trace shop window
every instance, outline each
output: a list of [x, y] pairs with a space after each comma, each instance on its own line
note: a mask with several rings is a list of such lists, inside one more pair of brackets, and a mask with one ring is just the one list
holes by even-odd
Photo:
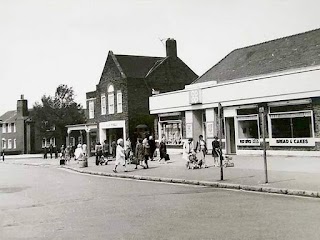
[[160, 122], [161, 128], [162, 137], [164, 137], [166, 141], [166, 144], [173, 145], [181, 145], [182, 143], [182, 136], [181, 125], [181, 121], [176, 121], [172, 122], [168, 121], [168, 122]]
[[272, 130], [272, 137], [275, 138], [300, 138], [313, 137], [311, 111], [307, 111], [307, 112], [286, 113], [270, 114]]
[[106, 97], [104, 93], [102, 94], [101, 95], [101, 115], [105, 115], [106, 113]]
[[72, 146], [75, 146], [75, 138], [74, 137], [70, 137], [70, 142], [68, 143]]
[[258, 125], [258, 121], [257, 119], [251, 120], [242, 120], [238, 119], [238, 138], [247, 139], [252, 138], [257, 139], [259, 138]]
[[46, 138], [43, 138], [42, 141], [42, 148], [45, 148], [46, 146]]
[[95, 101], [91, 100], [89, 102], [89, 119], [93, 119], [94, 117], [94, 102]]

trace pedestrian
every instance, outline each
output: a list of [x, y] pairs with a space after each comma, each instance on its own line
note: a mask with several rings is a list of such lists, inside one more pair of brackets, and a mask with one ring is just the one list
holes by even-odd
[[136, 162], [136, 166], [135, 168], [136, 170], [138, 165], [142, 165], [143, 167], [144, 153], [144, 148], [142, 143], [142, 139], [140, 138], [136, 139], [138, 140], [136, 146], [135, 152]]
[[207, 168], [206, 161], [205, 162], [205, 157], [207, 152], [207, 148], [206, 143], [203, 138], [203, 135], [199, 135], [199, 140], [197, 142], [196, 147], [196, 151], [199, 152], [199, 161], [202, 161], [202, 165], [203, 164], [205, 168]]
[[82, 149], [84, 156], [87, 156], [87, 144], [84, 143], [82, 146]]
[[44, 159], [47, 159], [47, 154], [48, 150], [46, 146], [44, 148]]
[[114, 139], [111, 143], [112, 153], [112, 157], [115, 158], [116, 156], [116, 151], [117, 145], [115, 140]]
[[99, 165], [101, 156], [102, 156], [103, 148], [100, 142], [98, 142], [95, 147], [96, 163], [97, 167]]
[[185, 159], [188, 163], [189, 161], [189, 155], [194, 152], [194, 149], [193, 138], [189, 138], [188, 141], [184, 142], [183, 147], [183, 159]]
[[219, 160], [222, 156], [222, 153], [219, 141], [218, 142], [218, 138], [219, 137], [215, 136], [213, 141], [212, 142], [212, 155], [214, 159], [214, 167], [218, 166], [220, 165]]
[[55, 159], [59, 158], [58, 157], [58, 148], [56, 146], [54, 147]]
[[162, 138], [160, 144], [159, 148], [160, 156], [159, 162], [162, 163], [166, 162], [167, 151], [166, 147], [165, 138]]
[[154, 140], [152, 135], [150, 135], [149, 138], [148, 142], [150, 147], [150, 157], [151, 161], [154, 161], [154, 154], [156, 149], [156, 145], [155, 140]]
[[51, 160], [52, 158], [53, 153], [54, 151], [53, 146], [54, 145], [50, 144], [49, 148], [50, 156]]
[[5, 159], [5, 155], [4, 148], [1, 153], [2, 158], [3, 162]]
[[130, 138], [127, 138], [127, 141], [125, 143], [125, 153], [126, 159], [129, 164], [131, 163], [130, 155], [132, 151], [131, 143]]
[[75, 155], [74, 153], [75, 160], [84, 160], [84, 156], [85, 157], [83, 152], [81, 144], [78, 144], [76, 149], [75, 151]]
[[148, 162], [150, 155], [150, 146], [147, 138], [146, 137], [143, 141], [144, 153], [145, 166], [143, 167], [148, 168], [149, 168], [148, 166]]
[[115, 166], [113, 170], [114, 173], [117, 173], [117, 168], [119, 164], [123, 165], [124, 167], [124, 172], [127, 172], [126, 165], [125, 157], [124, 142], [122, 138], [119, 138], [117, 142], [116, 153], [116, 157]]
[[104, 140], [103, 147], [103, 155], [105, 158], [106, 160], [109, 154], [109, 145], [107, 141], [108, 140]]
[[65, 147], [62, 143], [60, 150], [60, 155], [62, 159], [65, 159], [65, 150], [66, 152]]

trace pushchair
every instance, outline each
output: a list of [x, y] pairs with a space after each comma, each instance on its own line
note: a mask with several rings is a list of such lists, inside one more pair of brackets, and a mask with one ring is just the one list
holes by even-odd
[[195, 152], [191, 153], [189, 153], [188, 159], [189, 159], [186, 164], [187, 169], [194, 169], [201, 168], [203, 164], [202, 160], [199, 160], [197, 157]]

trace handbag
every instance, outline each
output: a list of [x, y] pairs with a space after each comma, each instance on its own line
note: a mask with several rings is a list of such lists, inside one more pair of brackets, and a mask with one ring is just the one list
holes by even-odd
[[168, 160], [170, 160], [169, 154], [166, 154], [165, 157], [166, 162]]

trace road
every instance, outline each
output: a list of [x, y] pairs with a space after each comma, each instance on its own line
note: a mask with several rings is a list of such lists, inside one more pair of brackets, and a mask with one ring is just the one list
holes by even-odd
[[320, 232], [320, 199], [292, 197], [288, 196], [245, 192], [216, 189], [197, 186], [189, 186], [160, 183], [108, 178], [78, 174], [54, 167], [41, 167], [6, 164], [1, 163], [0, 168], [0, 239], [220, 239], [291, 239], [318, 239]]

